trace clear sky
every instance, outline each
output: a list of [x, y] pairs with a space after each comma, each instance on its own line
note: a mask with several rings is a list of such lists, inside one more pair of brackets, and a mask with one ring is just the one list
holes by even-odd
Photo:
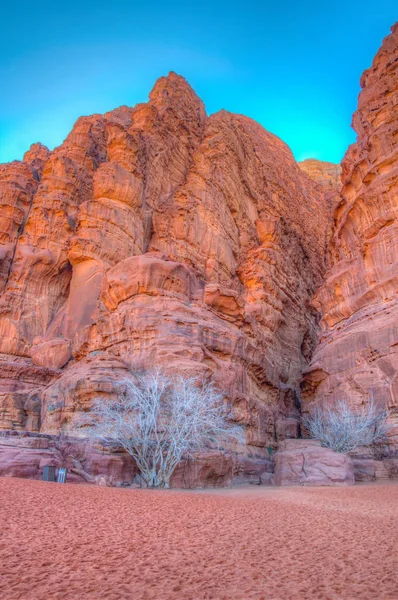
[[264, 1], [239, 0], [162, 1], [108, 0], [27, 1], [2, 3], [2, 29], [0, 39], [0, 162], [20, 159], [32, 142], [40, 141], [52, 149], [62, 142], [79, 116], [105, 112], [123, 104], [132, 105], [145, 101], [156, 79], [172, 70], [186, 77], [205, 104], [209, 114], [222, 108], [252, 117], [289, 144], [298, 160], [310, 157], [339, 162], [356, 135], [350, 128], [352, 114], [356, 107], [360, 74], [369, 66], [381, 42], [398, 16], [398, 0], [295, 0]]

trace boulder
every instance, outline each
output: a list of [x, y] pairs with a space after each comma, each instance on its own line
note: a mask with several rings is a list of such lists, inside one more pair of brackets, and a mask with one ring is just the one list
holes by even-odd
[[331, 486], [350, 485], [355, 483], [353, 461], [349, 456], [335, 452], [327, 448], [322, 447], [320, 442], [316, 440], [299, 439], [295, 440], [289, 439], [281, 443], [275, 457], [275, 473], [274, 480], [275, 484], [280, 486], [295, 485]]
[[233, 476], [233, 484], [246, 484], [248, 483], [253, 484], [267, 485], [271, 483], [274, 471], [274, 461], [270, 458], [258, 458], [239, 456], [234, 456]]

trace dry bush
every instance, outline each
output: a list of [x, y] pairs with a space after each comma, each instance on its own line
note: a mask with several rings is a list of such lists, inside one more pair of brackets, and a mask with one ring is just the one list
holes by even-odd
[[316, 406], [308, 416], [303, 419], [303, 424], [309, 432], [311, 437], [320, 440], [322, 445], [340, 453], [347, 453], [360, 446], [370, 446], [385, 436], [387, 431], [386, 421], [388, 416], [388, 411], [377, 406], [373, 400], [357, 410], [353, 409], [346, 400], [342, 400], [333, 405]]
[[148, 487], [169, 487], [170, 478], [177, 465], [184, 456], [194, 458], [194, 453], [206, 448], [210, 440], [219, 447], [222, 442], [227, 440], [244, 441], [243, 427], [232, 424], [228, 418], [228, 412], [223, 402], [223, 395], [210, 383], [201, 383], [196, 379], [179, 376], [171, 377], [159, 371], [155, 371], [120, 382], [115, 400], [96, 399], [89, 413], [80, 424], [89, 436], [104, 443], [122, 447], [134, 458]]

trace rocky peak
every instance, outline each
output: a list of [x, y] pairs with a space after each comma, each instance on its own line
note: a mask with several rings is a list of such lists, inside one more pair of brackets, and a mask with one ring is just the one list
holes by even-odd
[[150, 103], [156, 107], [161, 114], [168, 109], [181, 114], [188, 120], [194, 119], [203, 125], [206, 117], [204, 104], [194, 91], [185, 78], [171, 71], [167, 76], [162, 77], [158, 79], [149, 95]]
[[31, 145], [28, 151], [24, 154], [23, 161], [36, 171], [39, 178], [41, 178], [44, 165], [48, 159], [51, 153], [49, 149], [44, 145], [39, 142]]
[[[203, 104], [184, 78], [172, 73], [157, 81], [146, 104], [79, 119], [64, 142], [48, 158], [39, 188], [33, 188], [19, 226], [11, 220], [4, 272], [3, 310], [0, 314], [0, 351], [6, 362], [0, 376], [14, 383], [0, 400], [0, 413], [4, 429], [17, 421], [18, 427], [54, 433], [73, 427], [74, 414], [86, 409], [97, 392], [111, 393], [127, 366], [146, 369], [156, 365], [183, 373], [211, 378], [223, 388], [240, 421], [247, 423], [248, 439], [241, 452], [268, 457], [267, 445], [275, 444], [275, 430], [280, 438], [298, 430], [295, 392], [316, 332], [316, 318], [308, 303], [323, 275], [328, 214], [323, 191], [299, 169], [288, 146], [250, 119], [223, 111], [207, 119]], [[6, 212], [15, 198], [9, 194], [3, 198]], [[32, 393], [39, 400], [32, 405]]]
[[[112, 398], [122, 377], [130, 376], [131, 370], [157, 367], [211, 380], [223, 390], [233, 418], [246, 426], [246, 443], [233, 449], [243, 470], [249, 471], [285, 438], [299, 436], [300, 408], [315, 399], [348, 397], [359, 404], [371, 394], [398, 411], [397, 264], [397, 100], [396, 53], [398, 30], [394, 28], [365, 79], [354, 121], [359, 140], [344, 159], [342, 192], [338, 194], [339, 166], [309, 159], [298, 166], [286, 144], [249, 119], [223, 111], [207, 119], [203, 104], [184, 78], [172, 73], [156, 81], [148, 103], [79, 119], [63, 144], [48, 156], [40, 186], [27, 163], [20, 162], [0, 168], [0, 361], [0, 429], [16, 428], [50, 434], [72, 430], [80, 412], [86, 412], [97, 395]], [[46, 151], [37, 146], [26, 154], [26, 161], [44, 160]], [[301, 405], [298, 390], [304, 371], [307, 377]], [[322, 312], [323, 334], [316, 350], [319, 316]], [[325, 280], [326, 254], [330, 250], [332, 267]], [[333, 205], [335, 228], [330, 236], [330, 212]]]

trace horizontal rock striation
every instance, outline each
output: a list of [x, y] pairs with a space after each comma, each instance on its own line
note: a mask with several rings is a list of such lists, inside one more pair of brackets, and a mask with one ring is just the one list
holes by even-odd
[[347, 455], [335, 452], [328, 448], [322, 447], [320, 441], [307, 439], [297, 440], [289, 439], [281, 443], [275, 458], [275, 473], [274, 478], [276, 485], [331, 486], [351, 485], [355, 483], [354, 466], [353, 460]]
[[315, 159], [305, 159], [304, 161], [298, 162], [299, 167], [313, 180], [323, 187], [326, 191], [333, 192], [340, 191], [341, 185], [341, 177], [342, 169], [340, 165]]
[[312, 304], [322, 315], [320, 340], [304, 379], [303, 396], [306, 403], [333, 401], [346, 397], [353, 405], [359, 405], [371, 398], [390, 409], [392, 428], [389, 433], [390, 450], [398, 441], [398, 218], [398, 23], [390, 35], [385, 39], [370, 68], [362, 75], [358, 108], [353, 118], [353, 124], [359, 139], [348, 151], [343, 161], [341, 200], [334, 212], [334, 233], [330, 246], [331, 268], [324, 283], [315, 296]]

